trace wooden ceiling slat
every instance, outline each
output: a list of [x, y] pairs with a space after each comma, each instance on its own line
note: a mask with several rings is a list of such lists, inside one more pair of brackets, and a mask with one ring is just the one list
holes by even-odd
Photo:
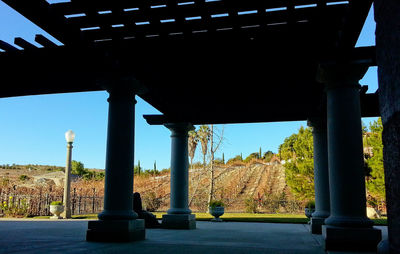
[[[228, 6], [232, 6], [236, 9], [243, 11], [256, 9], [262, 6], [266, 8], [286, 7], [286, 1], [280, 0], [248, 0], [244, 1], [234, 0], [220, 0], [222, 1], [205, 2], [206, 6], [217, 11], [223, 10]], [[88, 1], [81, 1], [72, 3], [68, 2], [51, 4], [51, 9], [55, 11], [64, 15], [82, 13], [82, 7], [83, 3]], [[92, 2], [91, 6], [94, 10], [99, 11], [108, 9], [111, 10], [111, 6], [115, 5], [115, 1], [96, 1]], [[118, 1], [118, 5], [124, 8], [133, 8], [138, 7], [138, 1], [123, 0], [125, 1]], [[320, 0], [293, 0], [293, 3], [295, 6], [312, 4], [319, 4]], [[153, 6], [166, 4], [169, 0], [154, 0], [150, 1], [146, 1], [148, 6]], [[182, 0], [178, 1], [176, 0], [175, 3], [193, 2], [197, 3], [196, 0]], [[179, 5], [179, 7], [186, 7], [191, 6], [195, 8], [198, 6], [196, 4], [192, 5]], [[338, 0], [327, 0], [326, 2], [334, 3], [335, 2], [341, 2]]]
[[[126, 14], [115, 18], [111, 15], [99, 15], [94, 18], [80, 17], [68, 19], [68, 23], [73, 24], [76, 26], [85, 27], [93, 27], [103, 25], [109, 25], [123, 23], [132, 23], [137, 22], [150, 21], [147, 15], [142, 15], [144, 14], [140, 12], [136, 12], [132, 14]], [[201, 13], [198, 9], [196, 12], [181, 12], [175, 13], [175, 16], [170, 14], [167, 12], [155, 12], [154, 15], [150, 15], [153, 21], [156, 20], [167, 20], [173, 18], [178, 20], [174, 22], [179, 24], [181, 20], [182, 25], [187, 23], [200, 22], [205, 24], [203, 25], [208, 25], [208, 23], [216, 21], [220, 19], [224, 19], [224, 17], [218, 18], [211, 18], [210, 15]], [[288, 12], [284, 10], [283, 11], [267, 12], [254, 14], [244, 15], [240, 16], [240, 20], [251, 19], [256, 16], [262, 17], [265, 16], [276, 17], [280, 22], [286, 19], [283, 14]], [[292, 15], [295, 20], [297, 16], [304, 16], [304, 18], [308, 18], [305, 15], [309, 14], [315, 16], [314, 12], [319, 11], [314, 7], [310, 8], [298, 9], [292, 11]], [[345, 6], [330, 6], [327, 12], [330, 11], [338, 13], [339, 12], [343, 13]], [[191, 22], [185, 21], [184, 18], [196, 17], [198, 16], [202, 16], [202, 20], [191, 20]], [[238, 20], [238, 18], [233, 19], [229, 16], [226, 18], [231, 19], [232, 26], [235, 26], [234, 20]], [[184, 13], [187, 16], [183, 16]], [[238, 13], [235, 11], [236, 15]]]
[[[160, 30], [170, 32], [168, 33], [181, 32], [183, 31], [182, 25], [177, 24], [177, 22], [172, 22], [153, 26], [152, 24], [137, 26], [135, 26], [131, 29], [120, 28], [122, 29], [115, 29], [115, 33], [121, 33], [122, 37], [133, 36], [137, 33], [142, 33], [155, 34], [160, 33]], [[340, 16], [338, 16], [336, 11], [334, 15], [327, 12], [326, 14], [322, 14], [315, 8], [307, 8], [303, 9], [294, 10], [295, 20], [298, 21], [307, 23], [314, 22], [320, 22], [319, 17], [322, 15], [327, 21], [321, 25], [327, 28], [334, 28], [333, 24], [337, 23]], [[264, 15], [264, 19], [261, 21], [259, 15], [248, 15], [238, 16], [236, 19], [237, 23], [235, 25], [242, 30], [246, 27], [257, 26], [260, 22], [264, 23], [268, 26], [272, 24], [271, 29], [273, 30], [272, 26], [279, 23], [285, 24], [286, 20], [279, 12], [274, 12], [272, 13], [268, 13]], [[185, 21], [185, 29], [189, 29], [189, 31], [200, 31], [205, 30], [209, 31], [212, 23], [216, 30], [217, 29], [233, 28], [232, 20], [229, 17], [213, 18], [207, 23], [202, 20], [197, 20]], [[100, 29], [96, 30], [84, 31], [87, 38], [91, 40], [101, 39], [107, 38], [107, 32]], [[336, 6], [332, 8], [342, 12], [344, 11], [343, 7]], [[316, 36], [323, 36], [325, 33]], [[276, 26], [281, 28], [283, 26]]]

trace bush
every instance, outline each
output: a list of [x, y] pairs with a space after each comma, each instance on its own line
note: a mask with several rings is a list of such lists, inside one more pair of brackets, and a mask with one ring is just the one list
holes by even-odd
[[0, 186], [7, 187], [10, 182], [11, 181], [7, 178], [3, 177], [0, 182]]
[[53, 201], [53, 203], [52, 201], [50, 205], [62, 205], [64, 204], [60, 201]]
[[315, 201], [313, 200], [308, 201], [305, 205], [305, 208], [311, 209], [315, 209]]
[[221, 165], [225, 164], [223, 160], [223, 159], [218, 158], [214, 160], [214, 164], [218, 164]]
[[148, 192], [150, 193], [145, 193], [143, 196], [143, 204], [147, 211], [153, 212], [158, 210], [162, 204], [162, 201], [160, 197], [157, 197], [156, 193], [154, 192]]
[[28, 207], [29, 207], [27, 202], [26, 199], [23, 199], [19, 200], [18, 205], [16, 201], [15, 203], [12, 196], [10, 196], [8, 202], [8, 204], [5, 200], [1, 205], [0, 203], [0, 207], [5, 215], [5, 216], [10, 217], [26, 217], [28, 214]]
[[213, 208], [218, 207], [224, 207], [224, 203], [220, 200], [211, 200], [209, 204], [209, 207]]
[[19, 180], [23, 181], [31, 179], [26, 175], [20, 175], [19, 178]]
[[242, 161], [246, 162], [244, 163], [248, 163], [254, 159], [260, 159], [259, 154], [260, 153], [254, 152], [256, 153], [252, 153]]
[[236, 163], [237, 162], [241, 162], [243, 161], [241, 155], [239, 155], [235, 156], [235, 157], [228, 160], [227, 163], [228, 164]]
[[257, 202], [254, 198], [250, 197], [246, 199], [245, 200], [245, 211], [248, 213], [257, 213], [258, 211], [258, 206]]

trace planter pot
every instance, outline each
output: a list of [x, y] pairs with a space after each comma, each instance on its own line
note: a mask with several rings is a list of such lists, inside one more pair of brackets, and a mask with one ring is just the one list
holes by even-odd
[[62, 205], [50, 205], [50, 211], [53, 215], [53, 216], [49, 218], [54, 219], [61, 219], [63, 218], [59, 215], [64, 211], [64, 206]]
[[315, 208], [305, 208], [305, 214], [307, 218], [311, 218], [312, 217], [312, 213], [315, 212]]
[[224, 213], [224, 207], [218, 206], [216, 207], [209, 207], [209, 212], [212, 216], [216, 217], [210, 221], [220, 222], [223, 220], [218, 217], [222, 216]]

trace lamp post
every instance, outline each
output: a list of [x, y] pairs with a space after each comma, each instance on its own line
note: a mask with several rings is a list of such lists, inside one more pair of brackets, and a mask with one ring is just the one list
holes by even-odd
[[75, 134], [72, 130], [68, 130], [65, 134], [65, 136], [67, 143], [67, 150], [66, 167], [65, 171], [64, 192], [64, 198], [63, 196], [65, 210], [64, 213], [64, 218], [71, 218], [70, 201], [70, 180], [71, 166], [72, 144], [75, 138]]

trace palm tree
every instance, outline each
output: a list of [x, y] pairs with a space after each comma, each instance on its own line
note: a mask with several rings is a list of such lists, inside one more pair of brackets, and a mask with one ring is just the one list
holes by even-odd
[[196, 130], [192, 130], [187, 134], [189, 134], [188, 141], [188, 149], [190, 160], [190, 166], [191, 164], [192, 166], [193, 160], [195, 153], [196, 148], [199, 141], [199, 138], [197, 133]]
[[208, 150], [208, 143], [210, 139], [211, 133], [209, 126], [205, 125], [202, 125], [198, 131], [197, 134], [199, 139], [201, 143], [202, 152], [203, 156], [203, 166], [205, 170], [206, 164], [206, 157]]

